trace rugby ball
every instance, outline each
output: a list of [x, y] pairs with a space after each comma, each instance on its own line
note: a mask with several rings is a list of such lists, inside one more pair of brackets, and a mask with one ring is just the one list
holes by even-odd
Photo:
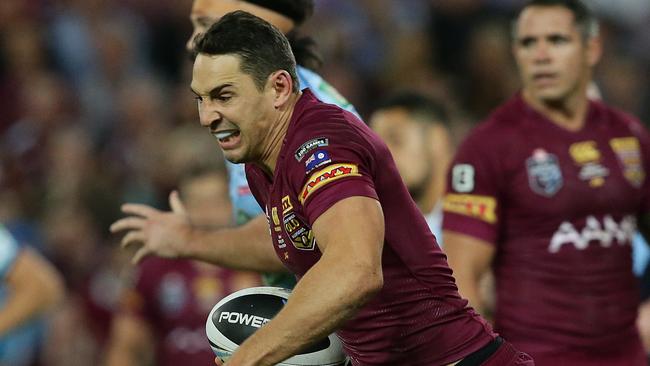
[[[225, 362], [237, 348], [243, 342], [258, 329], [271, 320], [282, 308], [291, 294], [290, 290], [276, 287], [254, 287], [238, 291], [227, 296], [218, 302], [211, 311], [206, 322], [206, 334], [211, 347], [216, 356]], [[285, 366], [334, 366], [345, 365], [347, 358], [343, 351], [341, 343], [335, 334], [331, 334], [326, 338], [309, 347], [298, 354], [276, 365]]]

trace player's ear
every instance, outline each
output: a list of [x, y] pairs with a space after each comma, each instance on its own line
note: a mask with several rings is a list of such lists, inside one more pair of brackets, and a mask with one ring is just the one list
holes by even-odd
[[272, 73], [269, 78], [270, 85], [274, 94], [274, 107], [278, 108], [286, 103], [291, 95], [293, 91], [293, 81], [290, 74], [284, 70], [279, 70]]
[[598, 63], [602, 55], [603, 50], [601, 37], [591, 37], [586, 40], [587, 44], [586, 43], [587, 49], [587, 58], [589, 65], [593, 67]]

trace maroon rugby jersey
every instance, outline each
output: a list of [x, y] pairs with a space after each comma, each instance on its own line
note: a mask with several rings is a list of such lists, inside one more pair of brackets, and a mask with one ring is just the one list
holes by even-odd
[[385, 219], [385, 241], [382, 256], [384, 289], [337, 332], [354, 365], [443, 365], [459, 359], [483, 346], [495, 337], [490, 328], [467, 304], [459, 295], [445, 257], [438, 246], [423, 217], [411, 199], [401, 180], [387, 147], [371, 130], [352, 114], [317, 100], [308, 89], [304, 91], [294, 110], [272, 179], [254, 164], [246, 164], [247, 178], [253, 194], [267, 213], [276, 253], [286, 266], [300, 278], [322, 257], [310, 227], [318, 217], [336, 202], [352, 196], [366, 196], [380, 201]]
[[189, 260], [172, 260], [154, 257], [148, 257], [137, 270], [134, 287], [127, 291], [122, 302], [121, 310], [142, 318], [151, 328], [156, 341], [155, 365], [214, 365], [214, 355], [205, 336], [205, 323], [212, 306], [225, 296], [243, 287], [258, 284], [250, 279], [257, 278], [249, 274], [227, 270], [204, 264], [198, 264]]
[[638, 288], [631, 269], [631, 241], [635, 231], [636, 215], [650, 208], [650, 187], [646, 178], [650, 160], [648, 134], [637, 121], [600, 103], [590, 102], [585, 126], [580, 131], [571, 132], [558, 126], [529, 107], [519, 95], [500, 108], [485, 122], [472, 131], [460, 148], [451, 169], [444, 204], [444, 229], [470, 235], [497, 245], [494, 265], [497, 287], [495, 329], [519, 349], [533, 356], [537, 365], [646, 365], [635, 326], [638, 301]]

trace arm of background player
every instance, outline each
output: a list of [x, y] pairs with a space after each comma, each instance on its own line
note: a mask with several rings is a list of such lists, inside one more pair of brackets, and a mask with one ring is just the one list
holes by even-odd
[[117, 314], [112, 322], [111, 334], [108, 346], [106, 366], [127, 366], [150, 365], [153, 357], [154, 346], [154, 342], [149, 325], [143, 320], [136, 316], [129, 314]]
[[638, 230], [643, 236], [647, 243], [650, 244], [650, 213], [646, 213], [644, 214], [639, 216], [637, 226], [638, 226]]
[[28, 249], [22, 249], [6, 279], [6, 285], [8, 289], [8, 298], [0, 311], [0, 337], [15, 328], [50, 309], [54, 306], [63, 298], [64, 288], [61, 276], [45, 259], [32, 250]]
[[323, 257], [301, 278], [284, 308], [277, 316], [254, 334], [240, 347], [227, 364], [228, 366], [273, 365], [295, 354], [307, 345], [315, 342], [329, 335], [355, 314], [359, 308], [375, 295], [383, 286], [381, 259], [384, 236], [384, 219], [380, 204], [376, 200], [365, 197], [352, 197], [339, 201], [318, 217], [312, 228]]
[[484, 277], [489, 271], [492, 260], [495, 254], [495, 248], [492, 244], [480, 239], [453, 231], [443, 230], [444, 244], [444, 250], [446, 255], [461, 296], [469, 301], [469, 304], [478, 312], [483, 315], [486, 313], [485, 299], [481, 295], [481, 282]]
[[127, 214], [132, 215], [115, 222], [110, 228], [113, 233], [123, 231], [127, 232], [122, 241], [122, 247], [134, 246], [139, 247], [133, 258], [134, 264], [150, 254], [168, 258], [186, 258], [195, 259], [234, 269], [267, 272], [286, 272], [287, 270], [277, 256], [274, 250], [266, 218], [262, 215], [237, 228], [207, 229], [192, 226], [176, 190], [170, 194], [170, 204], [172, 211], [160, 211], [146, 205], [138, 204], [125, 204], [121, 209]]

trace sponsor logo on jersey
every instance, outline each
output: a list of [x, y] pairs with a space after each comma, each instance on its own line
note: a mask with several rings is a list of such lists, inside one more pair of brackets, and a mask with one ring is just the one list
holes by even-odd
[[308, 173], [319, 167], [331, 162], [331, 160], [328, 152], [324, 150], [316, 150], [310, 157], [305, 160], [305, 165], [306, 173]]
[[532, 191], [543, 196], [550, 197], [554, 195], [560, 190], [563, 185], [563, 178], [557, 157], [553, 154], [548, 153], [543, 149], [535, 149], [531, 157], [526, 160], [526, 166], [528, 174], [529, 185]]
[[311, 194], [320, 188], [334, 181], [347, 177], [360, 176], [357, 165], [353, 164], [337, 163], [328, 166], [312, 174], [308, 179], [301, 192], [299, 200], [303, 204]]
[[218, 323], [225, 322], [232, 324], [239, 324], [259, 328], [270, 321], [270, 319], [262, 317], [255, 315], [244, 313], [223, 311], [219, 314]]
[[312, 230], [298, 217], [292, 212], [290, 212], [283, 217], [284, 227], [287, 234], [290, 238], [295, 248], [302, 250], [314, 250], [316, 245], [316, 241]]
[[282, 210], [283, 214], [285, 214], [293, 209], [293, 207], [289, 196], [287, 195], [282, 198]]
[[275, 237], [277, 242], [278, 249], [283, 249], [287, 246], [283, 239], [281, 233], [281, 227], [279, 218], [277, 214], [277, 208], [272, 206], [271, 211], [272, 215], [269, 215], [268, 205], [265, 209], [265, 213], [269, 224], [269, 232], [272, 238], [274, 237], [274, 232], [276, 233]]
[[645, 179], [645, 171], [643, 167], [639, 141], [634, 137], [622, 137], [611, 139], [609, 143], [612, 149], [616, 154], [620, 163], [622, 165], [624, 177], [635, 187], [639, 188], [643, 183]]
[[473, 166], [469, 164], [455, 164], [452, 169], [452, 178], [451, 185], [453, 190], [460, 193], [468, 193], [474, 190], [475, 184], [475, 170]]
[[599, 187], [603, 185], [605, 181], [605, 177], [609, 176], [609, 169], [600, 164], [601, 154], [597, 147], [597, 143], [592, 140], [574, 143], [569, 148], [569, 153], [576, 165], [580, 167], [579, 180], [588, 181], [591, 187]]
[[449, 212], [471, 217], [493, 224], [497, 222], [496, 209], [497, 203], [495, 198], [491, 196], [487, 196], [467, 194], [446, 194], [443, 201], [443, 210]]
[[311, 151], [319, 147], [324, 147], [329, 145], [328, 138], [320, 137], [318, 138], [312, 139], [302, 144], [296, 151], [294, 155], [297, 161], [301, 161], [306, 154]]
[[590, 243], [597, 243], [606, 248], [611, 247], [615, 242], [620, 245], [631, 244], [636, 231], [636, 220], [634, 216], [629, 215], [624, 217], [618, 223], [609, 215], [604, 216], [602, 222], [595, 217], [590, 215], [586, 218], [585, 225], [580, 232], [572, 223], [568, 221], [562, 222], [552, 237], [547, 250], [551, 253], [557, 253], [565, 245], [573, 246], [576, 250], [583, 250], [587, 249]]

